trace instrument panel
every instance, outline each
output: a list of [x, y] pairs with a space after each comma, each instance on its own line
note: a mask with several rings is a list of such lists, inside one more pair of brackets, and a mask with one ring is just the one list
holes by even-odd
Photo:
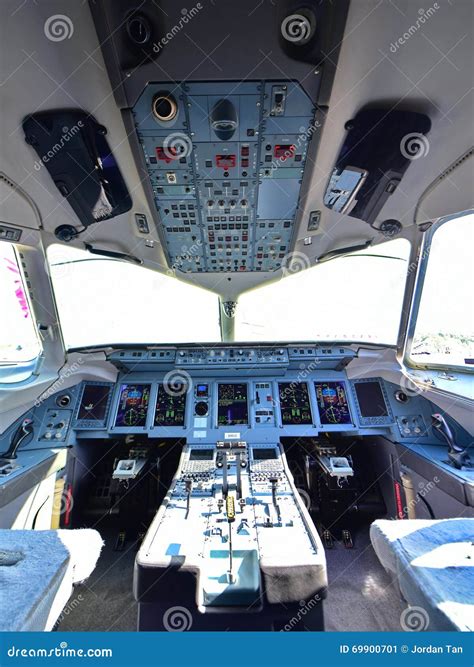
[[[349, 378], [345, 369], [355, 355], [351, 349], [338, 346], [289, 346], [277, 347], [172, 347], [115, 351], [108, 357], [118, 370], [116, 382], [84, 381], [72, 390], [50, 398], [37, 418], [44, 422], [45, 439], [64, 439], [69, 428], [79, 437], [98, 438], [124, 434], [139, 434], [150, 437], [185, 438], [188, 443], [203, 444], [207, 442], [245, 440], [251, 444], [277, 442], [283, 437], [316, 437], [322, 432], [336, 432], [353, 436], [381, 434], [398, 441], [418, 440], [429, 435], [431, 404], [422, 396], [406, 396], [401, 401], [399, 387], [379, 377]], [[56, 434], [48, 410], [58, 409], [67, 407], [70, 416], [60, 434]]]
[[389, 389], [390, 385], [380, 378], [349, 380], [344, 371], [315, 371], [305, 380], [300, 380], [297, 373], [287, 372], [284, 377], [259, 377], [236, 381], [232, 378], [208, 378], [187, 376], [187, 382], [168, 384], [165, 375], [145, 381], [149, 373], [134, 373], [115, 384], [85, 382], [78, 393], [79, 399], [74, 415], [72, 426], [76, 432], [94, 430], [94, 422], [97, 432], [107, 430], [110, 435], [124, 433], [146, 434], [152, 437], [184, 437], [189, 442], [201, 443], [220, 440], [242, 440], [266, 443], [287, 436], [316, 436], [321, 432], [337, 432], [351, 434], [388, 433], [406, 439], [424, 437], [427, 433], [429, 406], [422, 410], [423, 399], [416, 397], [411, 399], [417, 406], [394, 406], [396, 392]]

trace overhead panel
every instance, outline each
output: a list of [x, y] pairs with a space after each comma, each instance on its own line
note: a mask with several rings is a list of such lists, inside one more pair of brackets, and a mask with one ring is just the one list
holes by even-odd
[[245, 272], [274, 271], [281, 267], [290, 251], [308, 145], [313, 133], [314, 105], [299, 85], [290, 81], [260, 81], [239, 83], [233, 82], [152, 83], [147, 86], [133, 109], [135, 123], [142, 148], [171, 265], [175, 270], [185, 272]]

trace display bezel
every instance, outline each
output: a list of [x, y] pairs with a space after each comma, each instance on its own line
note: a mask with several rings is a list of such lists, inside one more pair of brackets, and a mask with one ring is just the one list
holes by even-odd
[[[110, 408], [114, 392], [114, 383], [94, 381], [88, 381], [83, 383], [75, 410], [74, 415], [74, 424], [73, 428], [77, 430], [93, 430], [106, 428], [110, 412]], [[108, 388], [108, 393], [104, 416], [102, 419], [79, 419], [79, 415], [85, 391], [88, 386], [99, 386]]]
[[[215, 417], [216, 428], [227, 429], [231, 427], [248, 427], [250, 423], [249, 396], [249, 386], [247, 382], [240, 382], [236, 381], [226, 382], [216, 381], [216, 389], [215, 408], [216, 412]], [[221, 386], [230, 386], [235, 385], [244, 386], [246, 391], [246, 422], [239, 423], [223, 424], [219, 424], [219, 390]]]
[[[390, 402], [383, 382], [380, 378], [374, 377], [376, 378], [365, 378], [351, 381], [352, 387], [352, 391], [358, 415], [360, 426], [383, 426], [393, 424], [394, 420]], [[381, 416], [363, 416], [359, 402], [356, 386], [362, 384], [366, 384], [369, 383], [378, 383], [380, 387], [381, 392], [384, 399], [387, 411], [387, 415]]]
[[[150, 405], [154, 405], [155, 402], [154, 397], [156, 393], [155, 383], [138, 379], [136, 380], [121, 379], [117, 383], [113, 414], [113, 419], [111, 427], [112, 430], [120, 432], [140, 432], [146, 430], [148, 426], [150, 413]], [[120, 399], [123, 385], [136, 386], [140, 385], [149, 387], [149, 397], [144, 425], [118, 425], [117, 421], [120, 403]]]
[[[277, 390], [279, 410], [279, 419], [283, 427], [300, 427], [306, 428], [314, 426], [314, 418], [313, 403], [310, 386], [307, 381], [286, 380], [281, 382], [277, 380]], [[283, 385], [305, 385], [307, 393], [310, 417], [310, 421], [296, 424], [294, 423], [287, 423], [283, 421], [283, 408], [281, 400], [281, 394], [280, 387]]]
[[[194, 447], [191, 445], [189, 453], [189, 461], [213, 461], [215, 452], [215, 450], [211, 447], [204, 448]], [[204, 453], [207, 456], [203, 456]]]
[[[257, 447], [252, 447], [252, 460], [257, 462], [258, 461], [278, 460], [279, 456], [278, 448], [274, 447], [261, 447], [255, 446]], [[263, 452], [267, 452], [270, 454], [268, 456], [262, 455]], [[255, 456], [258, 451], [259, 455]]]
[[153, 413], [152, 428], [186, 428], [186, 419], [188, 407], [188, 396], [190, 389], [190, 385], [183, 381], [183, 387], [187, 387], [184, 393], [178, 396], [174, 396], [170, 395], [171, 398], [176, 398], [184, 396], [184, 404], [183, 419], [182, 423], [178, 424], [174, 423], [164, 423], [156, 424], [156, 414], [158, 403], [160, 388], [165, 386], [165, 382], [158, 382], [155, 389], [154, 396], [154, 406]]
[[[319, 423], [323, 429], [327, 429], [333, 427], [346, 427], [354, 424], [350, 403], [350, 395], [346, 381], [335, 378], [331, 378], [329, 379], [321, 379], [313, 380], [313, 385], [315, 397], [315, 404], [318, 414]], [[348, 413], [349, 421], [343, 422], [323, 422], [322, 417], [323, 412], [318, 402], [317, 385], [323, 385], [325, 384], [341, 384], [344, 390]]]

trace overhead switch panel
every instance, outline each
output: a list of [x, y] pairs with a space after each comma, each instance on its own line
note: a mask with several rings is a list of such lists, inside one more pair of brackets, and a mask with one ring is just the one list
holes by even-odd
[[147, 86], [133, 110], [139, 141], [142, 146], [171, 268], [183, 272], [243, 272], [274, 271], [284, 265], [290, 251], [308, 145], [314, 131], [314, 105], [300, 86], [292, 82], [223, 82], [174, 84], [154, 83]]

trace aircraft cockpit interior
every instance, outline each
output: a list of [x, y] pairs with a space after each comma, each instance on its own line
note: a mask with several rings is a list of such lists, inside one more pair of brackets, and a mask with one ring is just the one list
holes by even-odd
[[409, 0], [203, 0], [185, 5], [171, 0], [2, 1], [0, 114], [0, 631], [111, 632], [234, 632], [473, 631], [474, 625], [473, 270], [473, 3], [469, 0], [441, 0], [423, 8]]

